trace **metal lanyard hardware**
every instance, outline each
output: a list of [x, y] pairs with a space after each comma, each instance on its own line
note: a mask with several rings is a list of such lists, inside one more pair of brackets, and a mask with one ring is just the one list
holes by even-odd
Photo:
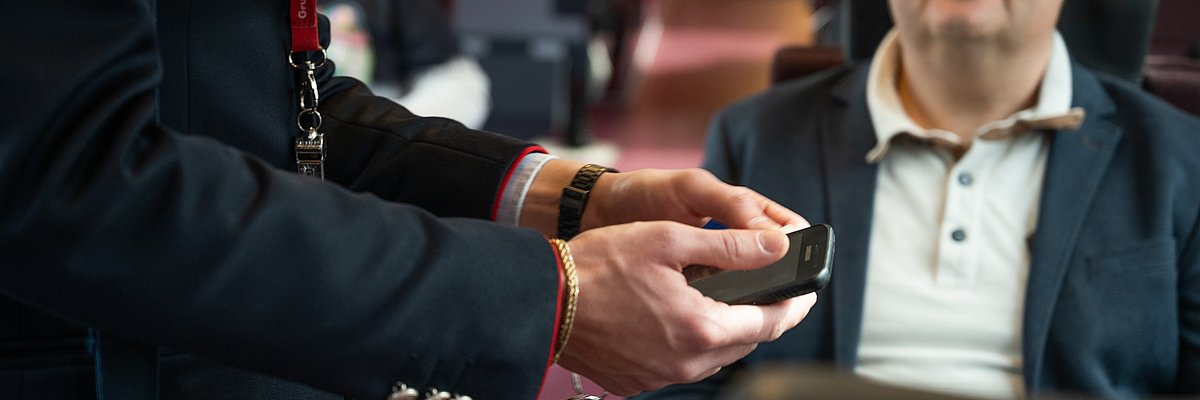
[[302, 134], [295, 139], [295, 152], [298, 174], [324, 179], [324, 162], [326, 154], [324, 134], [319, 131], [322, 123], [322, 116], [318, 110], [319, 100], [318, 87], [314, 71], [326, 63], [326, 52], [320, 45], [318, 31], [318, 19], [316, 9], [316, 0], [291, 0], [290, 15], [291, 25], [292, 47], [287, 59], [299, 78], [299, 111], [297, 117], [297, 124]]

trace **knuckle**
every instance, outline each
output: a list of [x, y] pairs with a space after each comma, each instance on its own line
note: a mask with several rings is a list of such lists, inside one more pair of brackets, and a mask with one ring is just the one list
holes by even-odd
[[787, 327], [786, 327], [781, 324], [773, 324], [769, 329], [767, 337], [767, 341], [774, 341], [780, 338], [787, 331]]
[[639, 221], [630, 224], [646, 231], [646, 233], [652, 236], [660, 236], [668, 232], [670, 228], [669, 225], [659, 221]]
[[729, 196], [729, 200], [735, 204], [740, 205], [754, 205], [758, 203], [759, 197], [758, 193], [748, 188], [739, 186], [732, 189]]
[[706, 170], [695, 168], [691, 168], [689, 169], [683, 170], [680, 176], [682, 183], [691, 187], [699, 187], [710, 184], [715, 180], [715, 176]]
[[646, 222], [650, 240], [660, 248], [676, 248], [681, 244], [679, 235], [676, 228], [673, 224], [662, 222]]
[[725, 232], [720, 236], [721, 240], [721, 249], [733, 259], [741, 259], [749, 255], [749, 251], [748, 244], [743, 241], [739, 236], [731, 232]]
[[682, 340], [685, 350], [692, 352], [706, 352], [718, 348], [722, 345], [721, 335], [722, 331], [716, 324], [708, 321], [702, 321], [691, 324]]
[[709, 181], [717, 179], [710, 171], [700, 168], [689, 168], [684, 170], [694, 178], [692, 179], [704, 180]]

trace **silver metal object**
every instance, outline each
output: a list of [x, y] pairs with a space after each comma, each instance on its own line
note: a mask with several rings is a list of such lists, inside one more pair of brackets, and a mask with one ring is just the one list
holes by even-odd
[[592, 395], [585, 393], [580, 375], [573, 372], [571, 374], [572, 385], [576, 394], [567, 400], [603, 400], [610, 394], [606, 391], [602, 392], [600, 396]]
[[441, 391], [433, 387], [427, 395], [426, 394], [425, 400], [451, 400], [452, 398], [451, 394], [447, 392]]
[[324, 163], [326, 152], [324, 144], [324, 135], [319, 133], [315, 129], [310, 128], [308, 136], [297, 138], [295, 142], [295, 148], [297, 168], [299, 174], [324, 180]]
[[573, 396], [568, 399], [569, 400], [602, 400], [603, 398], [604, 397], [599, 397], [583, 393], [581, 393]]
[[296, 53], [289, 53], [288, 58], [289, 63], [292, 67], [296, 69], [309, 68], [314, 69], [319, 68], [324, 65], [327, 59], [327, 53], [325, 49], [320, 49], [319, 52], [320, 58], [318, 62], [309, 61], [297, 62], [293, 57]]
[[[297, 120], [297, 125], [302, 132], [307, 132], [311, 129], [320, 129], [323, 122], [323, 118], [319, 111], [313, 110], [302, 110], [298, 113]], [[306, 126], [305, 116], [312, 118], [312, 122], [311, 126]]]
[[[319, 103], [319, 94], [317, 82], [315, 76], [315, 69], [305, 69], [305, 81], [306, 85], [301, 88], [299, 95], [300, 106], [301, 110], [315, 109], [317, 104]], [[312, 108], [307, 103], [307, 99], [310, 95], [312, 98]]]
[[419, 400], [419, 393], [416, 389], [408, 388], [404, 383], [397, 383], [397, 385], [393, 387], [393, 392], [389, 395], [388, 400]]
[[299, 85], [300, 89], [298, 94], [299, 104], [299, 111], [297, 115], [297, 125], [303, 135], [295, 139], [295, 152], [298, 174], [323, 180], [325, 176], [324, 165], [326, 150], [324, 136], [319, 130], [322, 124], [323, 120], [318, 108], [320, 98], [318, 85], [315, 76], [315, 69], [321, 67], [326, 61], [326, 53], [323, 48], [319, 53], [319, 61], [307, 61], [297, 62], [294, 57], [296, 53], [289, 53], [288, 62], [294, 68], [303, 73]]

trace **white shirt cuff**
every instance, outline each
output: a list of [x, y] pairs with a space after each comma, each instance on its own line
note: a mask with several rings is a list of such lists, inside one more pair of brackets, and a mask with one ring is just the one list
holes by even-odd
[[523, 203], [536, 176], [547, 162], [558, 157], [542, 153], [529, 153], [519, 162], [514, 171], [502, 194], [496, 214], [496, 222], [514, 227], [518, 225]]

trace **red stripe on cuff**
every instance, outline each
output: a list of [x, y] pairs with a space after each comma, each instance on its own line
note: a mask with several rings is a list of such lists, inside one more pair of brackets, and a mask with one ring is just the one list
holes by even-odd
[[547, 241], [549, 244], [556, 259], [556, 271], [558, 276], [558, 280], [555, 315], [553, 328], [552, 339], [550, 345], [550, 350], [542, 380], [537, 393], [542, 393], [549, 375], [549, 370], [553, 365], [553, 360], [558, 342], [559, 329], [561, 324], [565, 279], [562, 262], [562, 257], [558, 249], [554, 244]]
[[495, 196], [494, 202], [490, 216], [491, 221], [496, 221], [498, 212], [504, 192], [515, 171], [516, 168], [525, 157], [532, 153], [548, 153], [543, 147], [534, 145], [526, 148], [514, 161], [510, 166]]

